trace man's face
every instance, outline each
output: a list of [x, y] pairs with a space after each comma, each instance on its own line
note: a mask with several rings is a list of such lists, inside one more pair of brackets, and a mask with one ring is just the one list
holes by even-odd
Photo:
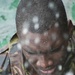
[[23, 51], [24, 54], [29, 63], [30, 63], [31, 67], [33, 67], [34, 71], [33, 69], [33, 73], [36, 73], [32, 75], [61, 75], [62, 69], [63, 71], [63, 65], [65, 61], [66, 56], [67, 54], [66, 55], [67, 42], [64, 37], [65, 34], [60, 32], [59, 28], [55, 28], [55, 27], [51, 29], [50, 30], [43, 33], [42, 34], [29, 32], [28, 33], [24, 35], [25, 34], [22, 34], [22, 38], [20, 39]]

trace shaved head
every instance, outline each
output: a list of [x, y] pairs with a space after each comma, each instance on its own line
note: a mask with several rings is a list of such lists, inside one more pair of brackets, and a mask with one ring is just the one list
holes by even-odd
[[42, 33], [50, 29], [50, 28], [56, 26], [54, 27], [59, 27], [61, 31], [66, 32], [68, 32], [68, 26], [67, 22], [66, 13], [64, 7], [64, 6], [61, 0], [21, 0], [18, 7], [17, 12], [16, 21], [16, 25], [18, 34], [20, 34], [22, 32], [23, 28], [27, 28], [26, 29], [25, 31], [29, 31], [35, 33]]
[[[71, 31], [72, 33], [71, 25], [73, 24], [69, 24], [67, 21], [67, 18], [64, 6], [62, 0], [21, 0], [18, 6], [16, 16], [16, 24], [17, 32], [19, 40], [18, 49], [22, 50], [23, 56], [25, 58], [25, 62], [24, 65], [26, 64], [26, 60], [28, 62], [28, 66], [26, 70], [29, 74], [42, 75], [63, 75], [63, 73], [66, 67], [68, 68], [68, 67], [64, 65], [66, 65], [68, 60], [66, 60], [68, 56], [67, 47], [68, 47], [69, 39], [71, 42]], [[25, 67], [26, 69], [26, 66]]]

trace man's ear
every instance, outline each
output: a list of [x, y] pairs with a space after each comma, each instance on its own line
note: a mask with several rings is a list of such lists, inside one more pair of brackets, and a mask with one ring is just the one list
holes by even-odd
[[72, 37], [73, 32], [74, 28], [73, 24], [71, 20], [68, 20], [68, 21], [69, 33], [70, 37]]

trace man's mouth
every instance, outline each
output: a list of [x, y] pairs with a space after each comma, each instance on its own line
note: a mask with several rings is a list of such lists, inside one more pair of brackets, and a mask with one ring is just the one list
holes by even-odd
[[53, 68], [49, 70], [39, 70], [43, 73], [46, 74], [52, 74], [55, 70], [55, 68]]

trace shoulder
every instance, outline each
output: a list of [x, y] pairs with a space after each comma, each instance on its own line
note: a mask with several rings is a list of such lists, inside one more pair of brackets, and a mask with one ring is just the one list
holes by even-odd
[[10, 45], [9, 50], [10, 48], [9, 53], [9, 57], [11, 62], [16, 61], [21, 61], [19, 60], [23, 61], [22, 58], [22, 50], [18, 49], [18, 39], [17, 34], [14, 34], [10, 41]]
[[13, 75], [17, 75], [16, 74], [20, 75], [24, 75], [25, 74], [23, 64], [23, 58], [22, 51], [20, 50], [18, 50], [17, 45], [16, 43], [11, 49], [9, 55], [10, 61], [11, 71]]
[[[9, 64], [8, 52], [0, 54], [0, 74], [3, 75], [5, 75], [3, 74], [8, 72], [6, 72]], [[7, 74], [6, 73], [6, 75], [7, 75]]]
[[17, 64], [19, 62], [23, 63], [23, 59], [22, 50], [20, 50], [17, 48], [17, 44], [15, 44], [15, 46], [14, 44], [10, 50], [9, 55], [9, 57], [11, 62], [14, 62], [15, 60], [15, 64], [17, 60]]

